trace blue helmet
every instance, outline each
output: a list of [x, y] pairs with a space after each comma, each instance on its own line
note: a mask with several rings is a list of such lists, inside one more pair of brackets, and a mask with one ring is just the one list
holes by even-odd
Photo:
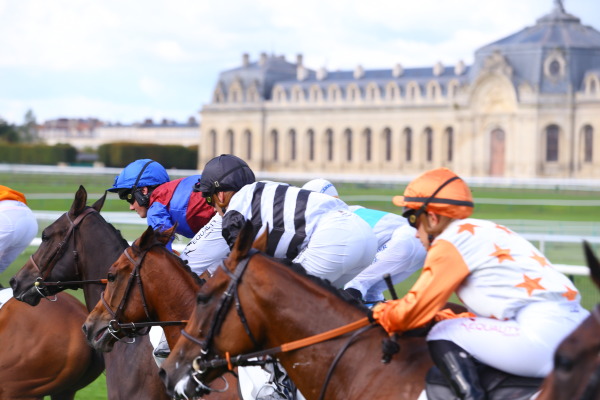
[[131, 189], [149, 186], [156, 186], [171, 181], [165, 168], [159, 163], [150, 159], [139, 159], [126, 166], [120, 174], [115, 177], [115, 180], [112, 188], [107, 190], [111, 192], [116, 192], [123, 189]]

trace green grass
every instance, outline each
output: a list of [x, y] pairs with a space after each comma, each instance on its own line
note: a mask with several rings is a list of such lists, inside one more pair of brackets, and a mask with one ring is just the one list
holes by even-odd
[[[0, 182], [28, 195], [39, 193], [66, 194], [74, 194], [80, 184], [84, 185], [89, 194], [88, 204], [93, 203], [113, 183], [114, 175], [100, 175], [61, 175], [0, 173]], [[473, 217], [496, 220], [534, 220], [565, 221], [600, 221], [600, 207], [543, 206], [539, 205], [526, 206], [481, 204], [476, 206]], [[572, 191], [517, 189], [472, 188], [474, 199], [483, 198], [508, 199], [529, 199], [584, 200], [598, 200], [600, 193], [591, 191]], [[359, 204], [366, 207], [399, 213], [399, 209], [391, 204], [391, 197], [403, 193], [404, 185], [384, 185], [340, 184], [336, 185], [341, 197], [371, 195], [389, 196], [390, 201], [364, 201]], [[552, 262], [579, 265], [585, 265], [580, 244], [547, 244], [546, 255]], [[573, 279], [583, 295], [583, 305], [589, 309], [600, 300], [599, 292], [587, 277], [574, 276]], [[70, 207], [73, 197], [65, 199], [37, 199], [31, 198], [27, 201], [32, 209], [40, 211], [44, 210], [65, 211]], [[101, 375], [94, 383], [78, 393], [76, 399], [81, 400], [106, 399], [105, 377]], [[0, 283], [6, 286], [10, 277], [14, 275], [35, 249], [30, 246], [0, 277]], [[115, 194], [109, 194], [102, 211], [128, 211], [128, 205], [118, 199]], [[126, 239], [132, 240], [138, 237], [145, 229], [143, 225], [116, 225]], [[418, 276], [418, 272], [395, 287], [397, 292], [401, 296], [407, 292]], [[71, 291], [71, 292], [83, 302], [82, 291]], [[50, 224], [48, 221], [40, 230]], [[295, 182], [301, 186], [304, 182]], [[455, 297], [451, 301], [459, 302]], [[595, 251], [600, 251], [596, 245]]]

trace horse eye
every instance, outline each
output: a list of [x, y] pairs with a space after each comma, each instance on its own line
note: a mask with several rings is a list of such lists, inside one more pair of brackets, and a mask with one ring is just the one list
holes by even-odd
[[114, 282], [116, 277], [115, 276], [114, 274], [110, 273], [109, 273], [107, 277], [108, 282]]
[[207, 295], [202, 293], [199, 293], [197, 296], [197, 303], [200, 304], [200, 303], [205, 304], [209, 302], [210, 296]]
[[574, 368], [574, 363], [573, 359], [570, 358], [563, 355], [557, 354], [554, 360], [555, 368], [560, 369], [566, 372], [570, 371]]
[[45, 232], [42, 232], [41, 239], [43, 241], [47, 241], [48, 239], [48, 237]]

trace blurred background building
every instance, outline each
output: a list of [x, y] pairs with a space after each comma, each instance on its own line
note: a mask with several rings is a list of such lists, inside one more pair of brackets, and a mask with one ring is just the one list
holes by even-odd
[[561, 1], [555, 0], [552, 10], [530, 26], [476, 50], [473, 64], [437, 65], [421, 68], [404, 68], [400, 63], [389, 69], [367, 70], [359, 66], [342, 72], [308, 68], [300, 55], [292, 62], [281, 56], [262, 54], [257, 61], [244, 53], [240, 67], [220, 73], [211, 102], [203, 106], [201, 113], [202, 128], [199, 168], [211, 158], [222, 153], [233, 153], [245, 159], [256, 170], [278, 172], [310, 172], [414, 175], [432, 167], [446, 166], [468, 176], [587, 178], [600, 176], [600, 150], [598, 134], [600, 127], [600, 32], [592, 27], [582, 25], [580, 19], [566, 11]]

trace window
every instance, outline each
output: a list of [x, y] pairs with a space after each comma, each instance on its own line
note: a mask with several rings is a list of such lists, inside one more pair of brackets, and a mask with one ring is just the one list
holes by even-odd
[[371, 130], [367, 128], [364, 132], [365, 157], [365, 161], [370, 162], [372, 159], [372, 134]]
[[346, 161], [352, 161], [352, 132], [349, 128], [345, 130], [344, 135], [346, 143]]
[[425, 133], [426, 157], [426, 161], [428, 162], [432, 162], [433, 160], [433, 133], [432, 129], [428, 127], [428, 128], [425, 129]]
[[291, 129], [288, 134], [289, 141], [290, 159], [290, 160], [295, 161], [296, 159], [297, 154], [296, 141], [296, 131], [293, 129]]
[[244, 134], [245, 138], [246, 152], [246, 161], [250, 161], [252, 158], [252, 135], [251, 131], [247, 130], [246, 130]]
[[550, 76], [554, 76], [552, 77], [558, 76], [561, 72], [561, 66], [559, 62], [560, 61], [554, 60], [552, 61], [551, 61], [548, 68]]
[[333, 131], [329, 128], [326, 132], [326, 138], [327, 160], [332, 162], [333, 158], [333, 146], [334, 142], [333, 135]]
[[585, 125], [583, 133], [583, 150], [584, 162], [589, 163], [593, 161], [593, 128], [589, 125]]
[[391, 128], [385, 128], [384, 132], [385, 152], [385, 160], [388, 161], [388, 162], [392, 160], [392, 133], [390, 129]]
[[404, 130], [405, 148], [405, 160], [408, 162], [412, 161], [412, 131], [409, 127]]
[[227, 138], [229, 146], [228, 148], [229, 152], [229, 154], [234, 154], [234, 133], [232, 130], [228, 130], [227, 133]]
[[446, 134], [446, 147], [447, 145], [446, 152], [446, 159], [449, 163], [453, 161], [453, 129], [452, 127], [448, 127], [445, 132]]
[[278, 161], [278, 134], [277, 130], [273, 130], [271, 133], [271, 137], [272, 155], [272, 160], [274, 161]]
[[546, 128], [546, 162], [553, 162], [558, 161], [559, 145], [559, 129], [557, 125], [551, 125]]
[[314, 151], [315, 149], [315, 142], [314, 144], [315, 138], [314, 132], [311, 128], [307, 131], [308, 145], [308, 157], [309, 161], [314, 161], [315, 157]]
[[594, 79], [590, 80], [589, 89], [590, 94], [596, 94], [597, 90], [597, 84], [596, 80], [592, 80]]

